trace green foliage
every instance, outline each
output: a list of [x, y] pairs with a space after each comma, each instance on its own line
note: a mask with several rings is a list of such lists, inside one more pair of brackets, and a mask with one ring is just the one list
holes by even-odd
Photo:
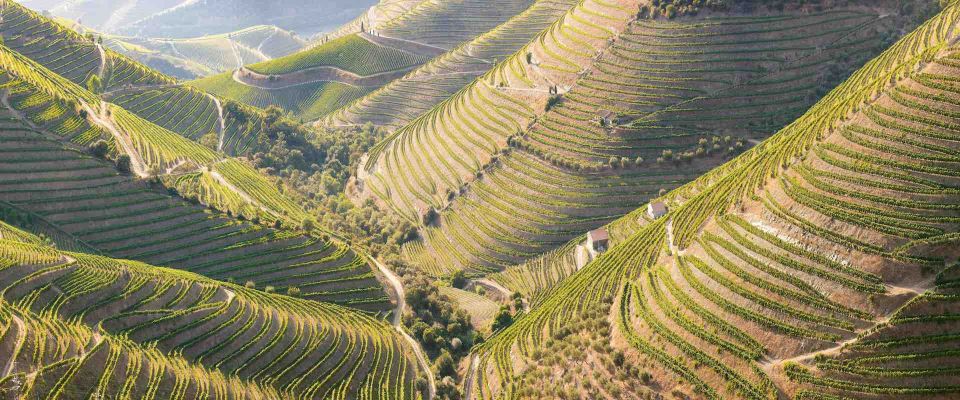
[[129, 155], [125, 154], [120, 154], [115, 161], [116, 169], [122, 173], [131, 173], [131, 160]]
[[88, 153], [94, 157], [104, 159], [109, 151], [109, 146], [107, 142], [103, 140], [97, 140], [97, 141], [89, 145], [87, 149]]
[[364, 76], [401, 69], [425, 62], [428, 58], [400, 50], [375, 44], [357, 35], [347, 35], [316, 46], [308, 50], [295, 53], [285, 57], [246, 66], [252, 71], [265, 75], [280, 75], [301, 70], [323, 66], [337, 67]]
[[513, 315], [512, 315], [509, 307], [505, 306], [501, 306], [500, 310], [495, 314], [494, 319], [491, 330], [495, 332], [499, 331], [509, 326], [513, 323]]
[[453, 271], [453, 274], [449, 278], [450, 285], [456, 288], [461, 289], [466, 285], [467, 279], [465, 271], [461, 270]]

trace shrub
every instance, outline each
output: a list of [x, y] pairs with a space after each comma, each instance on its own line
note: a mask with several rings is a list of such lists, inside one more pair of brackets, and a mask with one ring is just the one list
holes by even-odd
[[507, 327], [512, 324], [513, 320], [513, 316], [511, 315], [509, 307], [505, 306], [501, 306], [501, 307], [496, 314], [492, 325], [492, 331], [497, 331]]
[[118, 156], [116, 160], [116, 169], [122, 173], [129, 173], [131, 170], [131, 160], [129, 155], [123, 154]]
[[457, 372], [456, 369], [456, 365], [450, 353], [444, 350], [434, 363], [434, 368], [438, 376], [456, 376]]
[[462, 270], [456, 270], [450, 277], [450, 285], [456, 288], [461, 289], [465, 286], [467, 282], [467, 278], [465, 272]]
[[97, 141], [89, 145], [87, 149], [88, 153], [95, 157], [102, 159], [104, 158], [109, 150], [109, 147], [106, 141], [102, 140], [97, 140]]
[[559, 104], [562, 100], [562, 96], [558, 94], [554, 94], [549, 97], [545, 107], [545, 111], [549, 111], [555, 106]]

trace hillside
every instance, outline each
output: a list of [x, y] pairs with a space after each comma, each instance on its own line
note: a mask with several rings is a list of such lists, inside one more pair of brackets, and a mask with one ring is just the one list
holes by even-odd
[[320, 117], [385, 83], [403, 74], [437, 54], [437, 50], [364, 33], [357, 33], [331, 40], [309, 49], [276, 59], [244, 66], [234, 71], [191, 82], [193, 86], [227, 98], [260, 107], [278, 105], [300, 120], [312, 120]]
[[359, 14], [352, 20], [331, 31], [319, 33], [313, 37], [315, 42], [321, 42], [335, 39], [347, 35], [372, 29], [375, 31], [385, 24], [402, 15], [408, 12], [422, 3], [428, 2], [430, 0], [381, 0], [372, 6], [365, 12]]
[[307, 42], [290, 32], [274, 26], [259, 25], [228, 33], [181, 39], [144, 38], [107, 35], [103, 39], [106, 47], [132, 58], [152, 68], [172, 75], [179, 79], [189, 80], [233, 70], [247, 64], [266, 61], [292, 54], [307, 46]]
[[[423, 64], [442, 54], [448, 55], [447, 62], [456, 59], [463, 61], [463, 50], [469, 41], [488, 32], [526, 10], [534, 2], [527, 0], [514, 0], [498, 3], [498, 7], [490, 7], [481, 0], [459, 0], [450, 2], [422, 2], [414, 5], [399, 1], [390, 12], [383, 11], [383, 21], [376, 10], [389, 8], [392, 3], [383, 3], [371, 9], [367, 16], [336, 31], [333, 36], [322, 35], [315, 47], [280, 59], [246, 66], [229, 75], [224, 74], [192, 82], [197, 87], [231, 99], [254, 105], [279, 104], [295, 118], [307, 121], [317, 120], [381, 87], [426, 69], [433, 70], [434, 62]], [[460, 68], [442, 73], [451, 79], [462, 80]], [[470, 56], [466, 61], [472, 64], [490, 62]], [[375, 23], [367, 25], [372, 14]], [[357, 30], [347, 33], [348, 26]], [[359, 21], [365, 25], [355, 26]]]
[[338, 0], [315, 1], [285, 0], [268, 3], [248, 0], [216, 0], [206, 1], [152, 0], [148, 2], [124, 0], [25, 0], [24, 5], [37, 10], [46, 10], [57, 16], [79, 21], [83, 24], [103, 33], [130, 36], [164, 38], [189, 38], [235, 31], [257, 25], [274, 25], [284, 29], [308, 35], [331, 30], [351, 20], [374, 4], [375, 0], [354, 1]]
[[[177, 101], [189, 99], [188, 130], [176, 133], [195, 139], [212, 131], [218, 136], [216, 149], [233, 155], [245, 153], [261, 131], [260, 112], [238, 105], [232, 105], [211, 96], [177, 84], [173, 78], [162, 74], [109, 49], [57, 23], [13, 2], [6, 2], [1, 11], [0, 32], [5, 38], [4, 44], [14, 51], [24, 55], [55, 73], [86, 89], [102, 94], [107, 98], [121, 93], [126, 100], [149, 98], [155, 102], [156, 107], [143, 114], [146, 119], [168, 129], [176, 129], [170, 123], [177, 124], [185, 122], [180, 119], [163, 118], [183, 111]], [[158, 97], [151, 95], [159, 88], [170, 95]], [[134, 109], [135, 114], [142, 111]]]
[[[51, 231], [84, 249], [199, 272], [216, 278], [247, 282], [260, 289], [296, 287], [308, 298], [347, 304], [370, 311], [384, 311], [391, 307], [382, 287], [365, 260], [346, 245], [332, 241], [325, 232], [293, 232], [308, 218], [306, 212], [271, 180], [245, 163], [188, 139], [205, 131], [192, 129], [202, 122], [219, 134], [219, 147], [226, 150], [239, 138], [232, 135], [263, 125], [237, 104], [220, 120], [200, 117], [220, 114], [218, 101], [192, 89], [166, 84], [144, 83], [139, 75], [125, 75], [123, 80], [136, 82], [101, 97], [5, 46], [0, 46], [0, 67], [3, 71], [3, 106], [9, 130], [0, 132], [10, 143], [3, 150], [11, 155], [4, 159], [7, 190], [1, 192], [9, 206], [38, 220], [41, 231]], [[44, 57], [56, 43], [68, 42], [78, 49], [90, 42], [69, 42], [72, 32], [59, 29], [60, 36], [52, 35], [17, 46], [20, 50], [61, 71], [75, 71]], [[117, 160], [122, 153], [130, 158], [127, 167], [135, 177], [152, 179], [151, 185], [118, 173], [116, 166], [106, 161], [108, 155]], [[106, 152], [97, 159], [82, 153], [99, 140], [106, 141]], [[41, 16], [31, 15], [23, 19], [33, 26], [62, 29]], [[196, 203], [222, 211], [226, 216], [211, 215]], [[149, 77], [159, 80], [166, 77], [138, 66]], [[16, 4], [8, 4], [4, 12], [18, 11]], [[135, 65], [118, 54], [113, 60]], [[153, 99], [149, 106], [140, 97], [149, 95]], [[117, 105], [103, 100], [117, 98]], [[21, 22], [9, 29], [28, 25]]]
[[884, 10], [855, 6], [820, 12], [794, 9], [758, 11], [753, 15], [708, 14], [669, 21], [647, 20], [632, 22], [634, 14], [600, 2], [586, 2], [570, 10], [541, 35], [462, 90], [403, 127], [371, 151], [361, 182], [364, 196], [373, 195], [396, 212], [423, 225], [421, 242], [406, 246], [407, 257], [439, 276], [461, 268], [477, 273], [492, 272], [527, 260], [623, 215], [662, 191], [680, 186], [740, 152], [791, 121], [853, 69], [883, 49], [905, 18], [884, 14]]
[[318, 398], [347, 399], [360, 392], [370, 399], [414, 399], [413, 381], [415, 374], [407, 346], [386, 323], [343, 307], [269, 294], [175, 270], [80, 253], [66, 252], [32, 242], [29, 235], [10, 228], [0, 228], [0, 264], [2, 268], [2, 299], [0, 303], [0, 357], [4, 365], [0, 378], [2, 390], [29, 398], [174, 398]]
[[[476, 373], [467, 382], [470, 398], [537, 397], [554, 391], [592, 393], [594, 397], [642, 398], [652, 392], [697, 398], [953, 398], [960, 391], [952, 371], [952, 344], [956, 337], [955, 264], [958, 258], [957, 183], [958, 127], [956, 30], [960, 9], [955, 3], [864, 66], [795, 121], [743, 155], [661, 198], [671, 207], [666, 216], [650, 221], [642, 208], [611, 225], [614, 240], [609, 250], [544, 293], [531, 312], [485, 343], [474, 360]], [[596, 380], [577, 381], [568, 366], [597, 370]], [[625, 376], [601, 366], [617, 362], [630, 372]], [[544, 260], [540, 267], [568, 259], [558, 254]]]
[[525, 45], [575, 5], [575, 1], [538, 0], [525, 10], [496, 27], [460, 45], [400, 78], [337, 110], [322, 121], [323, 125], [334, 126], [362, 125], [368, 122], [394, 130], [407, 124], [454, 94], [491, 69], [497, 62], [506, 58]]
[[[0, 130], [4, 156], [0, 164], [0, 200], [17, 214], [26, 214], [43, 226], [99, 252], [197, 272], [215, 278], [254, 283], [258, 287], [299, 288], [307, 298], [350, 304], [369, 310], [384, 310], [390, 305], [381, 287], [364, 261], [346, 247], [315, 238], [272, 229], [214, 214], [184, 200], [118, 173], [112, 164], [93, 158], [61, 142], [70, 132], [62, 134], [20, 118], [25, 113], [37, 115], [32, 108], [8, 108], [3, 110], [3, 124]], [[198, 180], [203, 184], [196, 200], [207, 204], [223, 204], [220, 208], [265, 224], [274, 218], [234, 192], [225, 190], [222, 179], [245, 188], [257, 182], [231, 161], [217, 164], [213, 171], [172, 175], [173, 185], [186, 195], [184, 180]], [[4, 102], [15, 106], [31, 102], [22, 93], [35, 98], [39, 92], [26, 82], [7, 78]]]

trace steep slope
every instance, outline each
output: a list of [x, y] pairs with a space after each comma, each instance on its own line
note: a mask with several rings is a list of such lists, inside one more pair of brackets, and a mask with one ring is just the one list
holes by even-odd
[[[231, 279], [238, 282], [252, 281], [260, 289], [270, 286], [278, 288], [298, 287], [306, 298], [352, 305], [370, 311], [386, 310], [390, 306], [381, 286], [366, 263], [346, 246], [288, 231], [279, 231], [213, 214], [200, 207], [117, 173], [112, 165], [86, 155], [61, 143], [56, 133], [32, 127], [18, 119], [21, 112], [4, 108], [0, 137], [4, 156], [0, 162], [0, 199], [18, 214], [32, 215], [42, 232], [52, 229], [61, 235], [47, 234], [55, 239], [62, 235], [103, 253], [196, 272], [218, 279]], [[196, 179], [206, 183], [198, 201], [210, 204], [231, 204], [236, 214], [266, 224], [271, 217], [231, 191], [221, 190], [222, 184], [211, 177], [212, 173], [178, 175], [176, 184], [185, 179]], [[214, 170], [218, 175], [242, 185], [250, 185], [257, 181], [229, 163], [219, 163]]]
[[372, 5], [366, 12], [360, 14], [351, 21], [329, 32], [322, 32], [314, 36], [315, 41], [320, 43], [358, 32], [366, 31], [371, 29], [375, 31], [385, 24], [403, 15], [420, 4], [429, 2], [431, 0], [381, 0], [376, 4]]
[[[534, 2], [529, 0], [514, 0], [498, 3], [496, 7], [490, 7], [487, 0], [461, 0], [448, 2], [422, 2], [414, 6], [402, 5], [403, 13], [391, 14], [392, 19], [363, 26], [364, 31], [340, 32], [332, 37], [323, 36], [318, 45], [308, 50], [266, 63], [248, 66], [235, 72], [230, 80], [226, 74], [194, 82], [197, 87], [223, 96], [250, 104], [259, 105], [269, 102], [282, 105], [296, 117], [305, 120], [316, 120], [372, 91], [406, 75], [425, 62], [487, 32], [527, 9]], [[458, 49], [459, 54], [447, 59], [447, 64], [462, 57], [462, 50]], [[488, 61], [468, 57], [467, 62], [484, 64]]]
[[[831, 86], [843, 71], [855, 68], [878, 51], [903, 19], [880, 14], [885, 10], [852, 6], [823, 12], [759, 10], [750, 15], [716, 13], [670, 21], [630, 21], [632, 14], [598, 13], [603, 4], [583, 3], [532, 42], [460, 92], [403, 128], [372, 151], [367, 166], [371, 174], [361, 178], [365, 188], [408, 219], [423, 223], [425, 215], [440, 211], [422, 230], [425, 241], [407, 247], [408, 255], [434, 273], [442, 275], [460, 267], [479, 272], [492, 271], [527, 260], [624, 214], [661, 192], [689, 181], [747, 147], [751, 140], [763, 138], [769, 130], [785, 125]], [[586, 19], [599, 16], [625, 25], [611, 30]]]
[[[204, 126], [189, 125], [195, 129], [174, 132], [195, 139], [199, 136], [213, 131], [221, 137], [218, 150], [234, 155], [245, 153], [260, 132], [260, 111], [224, 100], [219, 100], [222, 107], [216, 107], [216, 101], [188, 87], [179, 85], [171, 78], [110, 50], [59, 24], [12, 1], [7, 1], [0, 6], [0, 32], [5, 38], [4, 44], [14, 51], [27, 57], [78, 85], [103, 95], [109, 100], [113, 96], [122, 94], [126, 103], [142, 96], [153, 101], [152, 105], [157, 108], [130, 110], [167, 129], [176, 130], [174, 125], [182, 122], [180, 118], [170, 119], [169, 113], [180, 114], [185, 107], [192, 111], [187, 117], [199, 121], [206, 121]], [[154, 97], [155, 89], [164, 89], [168, 96]], [[220, 129], [219, 118], [222, 113], [225, 129]], [[177, 102], [186, 99], [188, 103], [182, 104]]]
[[[19, 53], [0, 45], [0, 68], [3, 72], [3, 102], [10, 143], [5, 160], [5, 200], [37, 217], [40, 232], [51, 230], [68, 239], [72, 249], [91, 249], [199, 272], [222, 279], [249, 280], [258, 288], [296, 286], [310, 298], [352, 305], [372, 312], [389, 309], [389, 302], [368, 264], [346, 245], [332, 241], [322, 232], [292, 232], [307, 216], [306, 212], [278, 189], [276, 184], [243, 162], [214, 151], [110, 103]], [[164, 188], [231, 215], [255, 221], [251, 224], [208, 215], [202, 209], [179, 198], [151, 190], [127, 176], [119, 176], [112, 165], [86, 157], [76, 150], [99, 139], [107, 139], [112, 153], [129, 155], [131, 172], [141, 177], [157, 178]], [[181, 99], [173, 96], [165, 102], [177, 106], [160, 108], [164, 114], [191, 116]], [[260, 224], [288, 228], [284, 231], [262, 228]], [[140, 243], [130, 237], [132, 232], [141, 232]], [[146, 106], [143, 113], [159, 109]], [[248, 119], [244, 124], [253, 125], [257, 120]], [[230, 131], [225, 121], [223, 132]]]
[[284, 0], [268, 3], [246, 0], [216, 0], [206, 1], [184, 0], [157, 0], [145, 1], [123, 0], [28, 0], [24, 3], [33, 9], [48, 10], [58, 16], [80, 21], [86, 25], [104, 33], [141, 37], [186, 38], [220, 34], [258, 25], [275, 25], [283, 29], [311, 35], [318, 32], [329, 31], [352, 19], [374, 4], [376, 0], [351, 1], [341, 0], [322, 1]]
[[307, 46], [307, 42], [290, 32], [274, 26], [259, 25], [228, 33], [181, 39], [143, 38], [106, 35], [104, 39], [104, 45], [155, 69], [189, 71], [189, 74], [179, 73], [177, 77], [185, 80], [194, 79], [235, 69], [249, 63], [262, 62], [292, 54]]
[[[800, 398], [879, 398], [932, 395], [947, 399], [960, 391], [948, 367], [911, 367], [896, 360], [909, 360], [912, 350], [925, 355], [923, 343], [948, 343], [959, 329], [951, 315], [950, 272], [937, 275], [957, 260], [958, 152], [957, 53], [956, 43], [960, 8], [956, 2], [854, 74], [794, 122], [752, 150], [664, 197], [672, 210], [657, 220], [642, 219], [642, 209], [627, 217], [611, 249], [548, 291], [533, 311], [485, 343], [475, 359], [478, 372], [471, 381], [472, 398], [535, 396], [543, 390], [590, 390], [583, 382], [571, 382], [560, 389], [548, 382], [567, 382], [554, 374], [575, 357], [565, 355], [556, 363], [538, 361], [538, 354], [555, 354], [563, 344], [584, 336], [591, 326], [579, 323], [601, 311], [610, 335], [595, 345], [604, 352], [623, 351], [630, 365], [644, 366], [643, 378], [616, 389], [626, 391], [622, 397], [639, 397], [646, 389], [699, 398], [769, 398], [795, 395]], [[871, 368], [835, 359], [856, 356], [867, 349], [869, 363], [887, 357], [891, 364]], [[533, 349], [550, 335], [554, 342]], [[950, 353], [933, 353], [930, 357], [950, 357]]]
[[306, 50], [273, 60], [247, 65], [232, 72], [194, 81], [191, 85], [227, 98], [260, 107], [278, 105], [300, 119], [309, 120], [316, 119], [399, 76], [438, 54], [438, 50], [363, 33], [357, 33], [331, 40]]
[[577, 1], [538, 0], [525, 10], [493, 29], [459, 46], [404, 76], [340, 109], [323, 120], [323, 124], [336, 126], [351, 125], [362, 125], [368, 122], [391, 129], [398, 129], [431, 109], [491, 69], [498, 61], [508, 57], [526, 44], [575, 5]]
[[12, 241], [5, 237], [0, 242], [3, 283], [0, 316], [4, 334], [0, 337], [5, 363], [0, 387], [33, 398], [119, 397], [146, 398], [160, 397], [207, 398], [335, 398], [407, 399], [416, 397], [412, 383], [416, 373], [403, 340], [384, 322], [344, 307], [268, 294], [174, 270], [133, 262], [59, 251], [51, 247]]

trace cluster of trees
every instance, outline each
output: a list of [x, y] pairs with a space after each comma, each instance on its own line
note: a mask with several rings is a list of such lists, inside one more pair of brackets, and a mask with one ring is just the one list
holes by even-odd
[[[387, 134], [371, 125], [337, 129], [308, 129], [284, 117], [282, 109], [270, 107], [266, 111], [256, 145], [249, 155], [256, 167], [279, 178], [284, 186], [293, 190], [305, 200], [303, 207], [317, 218], [308, 222], [346, 236], [354, 245], [365, 249], [373, 256], [381, 259], [404, 279], [405, 299], [412, 312], [403, 315], [403, 323], [414, 338], [419, 341], [434, 365], [434, 372], [437, 379], [437, 397], [441, 399], [460, 399], [457, 366], [473, 345], [484, 340], [472, 325], [469, 314], [458, 307], [454, 301], [440, 293], [436, 282], [413, 271], [400, 257], [400, 245], [417, 237], [416, 227], [405, 220], [383, 210], [370, 198], [357, 204], [346, 195], [357, 189], [353, 180], [363, 155]], [[466, 276], [453, 277], [455, 287], [466, 285]], [[285, 293], [296, 296], [298, 289], [288, 287]], [[426, 380], [417, 382], [421, 390], [426, 389]], [[224, 112], [231, 112], [227, 103]]]
[[682, 161], [691, 161], [695, 158], [704, 157], [719, 154], [734, 155], [746, 148], [743, 139], [734, 139], [728, 135], [722, 137], [718, 136], [714, 136], [710, 139], [704, 138], [699, 139], [698, 144], [694, 149], [681, 152], [675, 152], [669, 149], [661, 151], [661, 155], [657, 159], [657, 163], [664, 163], [671, 162], [678, 163]]
[[511, 296], [513, 310], [511, 311], [511, 306], [507, 305], [502, 305], [496, 314], [495, 314], [491, 329], [494, 333], [507, 327], [512, 324], [515, 318], [519, 316], [523, 309], [523, 302], [520, 293], [514, 292]]
[[305, 208], [317, 217], [317, 223], [325, 229], [343, 234], [359, 245], [370, 250], [374, 256], [398, 251], [399, 245], [416, 237], [416, 229], [412, 224], [381, 209], [371, 200], [355, 205], [344, 193], [351, 189], [350, 179], [358, 168], [361, 157], [386, 134], [370, 125], [359, 127], [331, 130], [309, 130], [285, 117], [281, 108], [273, 106], [266, 109], [257, 143], [251, 155], [254, 165], [272, 175], [279, 177], [285, 185], [293, 189], [306, 199]]
[[[660, 16], [673, 19], [678, 16], [687, 15], [695, 15], [702, 9], [716, 10], [729, 10], [735, 1], [733, 0], [652, 0], [649, 5], [641, 5], [638, 14], [638, 18], [645, 19], [647, 18], [654, 19]], [[746, 3], [750, 1], [736, 1], [740, 3]]]
[[[406, 294], [405, 299], [413, 312], [403, 315], [403, 323], [415, 339], [420, 342], [433, 364], [434, 373], [437, 378], [437, 397], [441, 399], [456, 400], [461, 396], [456, 383], [459, 379], [457, 367], [462, 359], [469, 354], [470, 347], [483, 341], [482, 335], [473, 328], [469, 314], [440, 292], [436, 282], [412, 271], [408, 266], [397, 258], [387, 260], [389, 266], [403, 276]], [[427, 382], [418, 382], [418, 387], [424, 388]]]
[[111, 158], [109, 144], [103, 140], [98, 140], [87, 146], [87, 151], [91, 156], [108, 161], [112, 161], [115, 165], [118, 171], [122, 173], [130, 173], [131, 169], [131, 160], [128, 154], [119, 154]]

